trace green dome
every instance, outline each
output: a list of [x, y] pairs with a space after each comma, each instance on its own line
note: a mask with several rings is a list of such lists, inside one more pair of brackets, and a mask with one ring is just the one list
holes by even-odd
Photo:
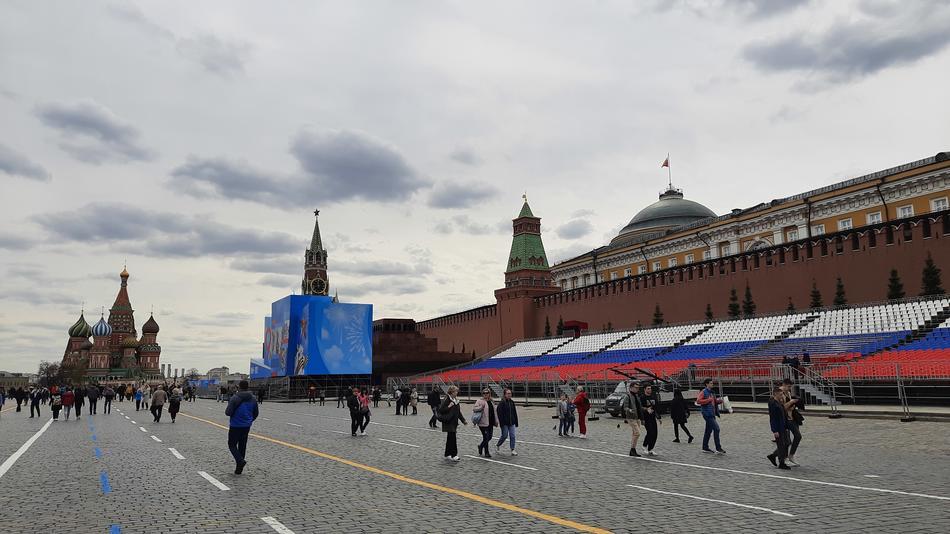
[[76, 323], [69, 328], [68, 333], [70, 337], [75, 337], [88, 338], [91, 334], [91, 327], [85, 320], [82, 313], [80, 317]]

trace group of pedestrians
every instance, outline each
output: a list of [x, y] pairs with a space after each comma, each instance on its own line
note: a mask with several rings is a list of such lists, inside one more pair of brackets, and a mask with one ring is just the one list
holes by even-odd
[[[658, 429], [662, 422], [658, 397], [653, 393], [653, 385], [648, 383], [642, 385], [637, 381], [631, 381], [628, 385], [628, 391], [621, 400], [621, 410], [624, 422], [631, 429], [631, 444], [629, 455], [636, 457], [642, 456], [637, 450], [641, 430], [646, 431], [642, 444], [646, 455], [654, 456], [658, 454], [655, 449], [658, 438]], [[703, 389], [698, 395], [696, 401], [705, 423], [702, 452], [725, 454], [720, 441], [720, 428], [717, 420], [720, 415], [720, 407], [723, 402], [722, 398], [715, 395], [711, 387], [712, 379], [706, 379], [703, 383]], [[670, 414], [674, 429], [674, 443], [681, 443], [679, 431], [681, 428], [688, 438], [687, 443], [692, 443], [694, 438], [686, 425], [691, 412], [690, 408], [680, 391], [676, 389], [670, 407]], [[711, 436], [715, 445], [715, 450], [710, 449], [709, 444]]]
[[794, 385], [792, 380], [786, 378], [782, 383], [774, 387], [771, 398], [768, 404], [770, 427], [776, 447], [774, 451], [766, 456], [769, 461], [779, 469], [790, 470], [792, 466], [800, 465], [795, 461], [795, 455], [802, 439], [800, 428], [805, 419], [801, 412], [801, 400], [793, 394]]

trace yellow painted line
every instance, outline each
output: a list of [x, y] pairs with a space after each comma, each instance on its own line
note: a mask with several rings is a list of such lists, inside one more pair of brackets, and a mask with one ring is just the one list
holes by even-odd
[[[437, 491], [462, 497], [476, 502], [550, 522], [560, 526], [574, 529], [580, 532], [596, 534], [612, 534], [611, 531], [562, 518], [510, 504], [469, 492], [416, 479], [374, 467], [333, 455], [252, 432], [250, 436], [326, 459], [397, 480]], [[179, 412], [180, 415], [226, 430], [228, 427], [206, 419]]]

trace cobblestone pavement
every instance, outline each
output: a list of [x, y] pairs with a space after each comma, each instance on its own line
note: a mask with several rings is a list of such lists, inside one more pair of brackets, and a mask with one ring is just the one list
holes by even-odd
[[694, 414], [689, 427], [698, 440], [674, 445], [669, 422], [661, 426], [656, 458], [629, 459], [629, 431], [607, 415], [589, 424], [590, 439], [558, 438], [549, 408], [519, 408], [518, 456], [493, 452], [492, 462], [477, 458], [478, 430], [462, 426], [459, 436], [461, 463], [446, 463], [442, 457], [444, 434], [427, 429], [428, 407], [417, 416], [397, 416], [384, 404], [375, 410], [366, 437], [350, 437], [347, 412], [330, 405], [264, 403], [248, 446], [248, 468], [238, 476], [226, 447], [224, 405], [210, 400], [185, 405], [175, 424], [166, 416], [156, 425], [147, 412], [135, 412], [133, 403], [116, 403], [112, 414], [52, 423], [11, 466], [9, 458], [50, 421], [48, 412], [36, 420], [8, 409], [0, 415], [0, 462], [0, 527], [5, 533], [50, 530], [74, 532], [394, 532], [677, 532], [700, 531], [737, 532], [950, 532], [950, 443], [947, 424], [809, 417], [803, 428], [804, 440], [797, 456], [802, 466], [786, 472], [774, 469], [763, 456], [771, 451], [767, 416], [733, 413], [722, 417], [724, 456], [700, 453], [702, 419]]

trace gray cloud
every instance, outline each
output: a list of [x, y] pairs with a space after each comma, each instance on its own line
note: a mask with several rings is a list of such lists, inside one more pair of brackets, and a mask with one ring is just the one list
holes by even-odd
[[585, 236], [589, 234], [593, 231], [593, 225], [585, 219], [573, 219], [557, 227], [556, 234], [563, 239], [577, 239]]
[[570, 216], [572, 218], [581, 218], [590, 216], [595, 215], [595, 211], [590, 209], [580, 209], [573, 212]]
[[340, 201], [354, 199], [389, 202], [405, 200], [416, 191], [431, 184], [417, 174], [394, 146], [358, 131], [325, 131], [303, 130], [296, 135], [291, 144], [291, 152], [298, 160], [301, 166], [312, 179], [310, 183], [317, 197]]
[[790, 34], [780, 38], [748, 45], [743, 49], [743, 56], [760, 70], [772, 72], [801, 71], [818, 75], [818, 81], [798, 82], [799, 89], [818, 89], [825, 85], [841, 83], [867, 76], [891, 67], [907, 65], [943, 50], [950, 42], [950, 2], [909, 3], [894, 16], [879, 16], [890, 12], [880, 9], [878, 3], [868, 5], [864, 12], [868, 16], [851, 18], [836, 23], [825, 30], [813, 33], [802, 31]]
[[184, 257], [195, 257], [207, 255], [234, 256], [242, 254], [286, 254], [300, 250], [301, 244], [298, 239], [286, 233], [264, 232], [254, 229], [238, 228], [217, 222], [205, 217], [189, 216], [166, 212], [154, 212], [119, 203], [93, 203], [75, 211], [34, 216], [33, 220], [58, 240], [67, 239], [79, 242], [110, 245], [122, 250], [149, 256]]
[[482, 183], [470, 183], [445, 182], [437, 184], [428, 201], [428, 206], [436, 208], [469, 208], [499, 196], [500, 192], [496, 187]]
[[432, 272], [431, 260], [423, 259], [414, 265], [393, 261], [334, 261], [330, 266], [333, 271], [337, 271], [345, 274], [365, 276], [415, 276], [429, 274]]
[[108, 12], [119, 20], [130, 24], [147, 34], [173, 43], [180, 56], [201, 66], [208, 72], [226, 78], [243, 73], [245, 65], [248, 60], [253, 48], [248, 42], [233, 40], [224, 40], [212, 34], [203, 34], [192, 37], [178, 37], [173, 32], [151, 20], [136, 5], [109, 5]]
[[812, 0], [726, 0], [726, 4], [730, 6], [739, 13], [751, 19], [765, 19], [793, 11], [810, 3]]
[[289, 176], [277, 176], [253, 168], [246, 163], [219, 158], [202, 158], [191, 156], [184, 164], [172, 170], [171, 185], [182, 193], [198, 197], [214, 197], [244, 200], [270, 205], [277, 203], [309, 207], [314, 198], [330, 201], [362, 200], [380, 202], [396, 202], [405, 200], [418, 190], [430, 186], [429, 182], [418, 175], [395, 148], [366, 134], [355, 131], [319, 131], [303, 130], [293, 138], [290, 152], [297, 158], [303, 172]]
[[25, 156], [1, 143], [0, 144], [0, 172], [12, 176], [17, 176], [39, 181], [50, 181], [51, 177], [50, 173], [40, 165], [31, 161]]
[[296, 288], [300, 286], [301, 280], [290, 276], [274, 274], [268, 274], [261, 277], [257, 282], [262, 285], [284, 289]]
[[248, 272], [290, 275], [303, 273], [303, 259], [298, 256], [291, 257], [238, 258], [233, 260], [229, 263], [229, 267], [234, 270]]
[[27, 250], [33, 247], [34, 240], [17, 235], [6, 233], [0, 233], [0, 249], [7, 250]]
[[470, 148], [466, 147], [459, 147], [450, 153], [449, 158], [464, 165], [475, 166], [480, 165], [483, 161], [481, 157]]
[[224, 77], [230, 77], [244, 72], [244, 66], [248, 59], [252, 48], [248, 43], [237, 41], [224, 41], [212, 34], [205, 34], [192, 38], [184, 38], [177, 41], [176, 48], [181, 55], [200, 64], [208, 72]]
[[376, 295], [405, 295], [422, 293], [426, 291], [426, 285], [420, 281], [409, 278], [399, 277], [385, 280], [344, 287], [341, 292], [343, 297], [360, 297]]
[[[500, 232], [500, 224], [485, 224], [472, 220], [467, 214], [461, 214], [455, 216], [448, 220], [439, 221], [433, 226], [433, 231], [442, 234], [451, 234], [457, 231], [462, 234], [475, 235], [485, 235]], [[510, 230], [510, 222], [508, 226]]]
[[133, 126], [117, 116], [109, 109], [91, 100], [82, 100], [72, 103], [54, 103], [38, 106], [35, 113], [42, 123], [59, 131], [61, 135], [59, 146], [76, 159], [85, 163], [98, 164], [111, 161], [122, 162], [151, 160], [154, 156], [152, 151], [141, 145], [140, 132]]
[[573, 258], [591, 251], [591, 246], [580, 243], [576, 243], [564, 247], [548, 250], [549, 263], [553, 264]]

